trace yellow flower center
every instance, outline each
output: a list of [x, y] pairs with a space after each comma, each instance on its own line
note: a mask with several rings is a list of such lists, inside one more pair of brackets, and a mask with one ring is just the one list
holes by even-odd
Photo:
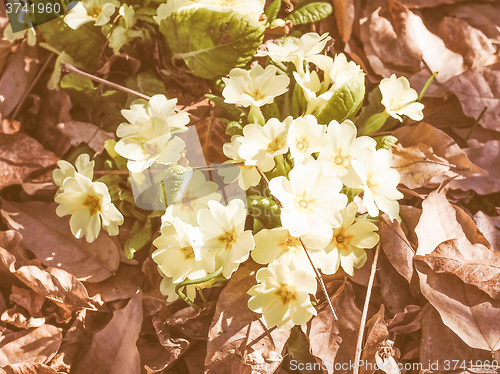
[[270, 143], [269, 144], [267, 148], [267, 152], [270, 153], [276, 152], [283, 148], [286, 144], [286, 138], [282, 139], [281, 139], [277, 137]]
[[219, 236], [218, 239], [223, 245], [225, 250], [226, 250], [230, 249], [236, 240], [236, 232], [235, 228], [232, 228], [231, 230]]
[[333, 241], [335, 246], [338, 250], [347, 251], [348, 251], [350, 242], [354, 237], [354, 235], [346, 232], [345, 228], [342, 226], [334, 232], [333, 238], [332, 241]]
[[88, 207], [90, 216], [93, 216], [101, 211], [101, 203], [99, 197], [98, 197], [94, 195], [89, 195], [89, 193], [86, 197], [85, 201], [83, 202], [83, 206]]
[[298, 140], [296, 144], [296, 148], [301, 151], [303, 151], [306, 147], [306, 143], [303, 139], [299, 139], [301, 140]]
[[187, 247], [180, 248], [180, 249], [184, 255], [186, 260], [194, 259], [195, 258], [195, 254], [193, 249], [192, 246], [185, 246]]
[[280, 298], [283, 305], [285, 305], [292, 301], [293, 301], [297, 300], [295, 287], [289, 285], [284, 283], [280, 283], [280, 288], [275, 291], [275, 294]]
[[97, 7], [93, 6], [90, 10], [88, 14], [90, 17], [94, 18], [98, 18], [98, 17], [102, 11], [102, 7]]
[[308, 203], [305, 199], [301, 199], [298, 203], [299, 207], [303, 209], [306, 209], [308, 207]]
[[260, 92], [258, 88], [251, 92], [243, 92], [245, 93], [252, 97], [253, 99], [258, 101], [259, 100], [264, 100], [267, 96], [263, 93]]
[[373, 181], [373, 177], [372, 174], [370, 174], [367, 176], [367, 180], [366, 185], [369, 190], [373, 190], [379, 187], [380, 185], [380, 184]]
[[297, 248], [295, 247], [300, 246], [300, 243], [298, 239], [289, 235], [287, 235], [289, 236], [280, 242], [278, 244], [279, 247], [282, 248], [283, 252], [287, 252], [291, 250], [289, 249]]

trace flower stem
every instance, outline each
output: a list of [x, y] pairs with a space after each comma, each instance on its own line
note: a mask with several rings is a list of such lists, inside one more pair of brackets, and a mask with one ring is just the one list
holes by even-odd
[[[322, 291], [330, 308], [332, 313], [335, 320], [339, 320], [335, 312], [329, 296], [324, 283], [318, 269], [313, 262], [310, 256], [309, 251], [302, 237], [299, 237], [299, 240], [313, 269], [314, 270], [317, 282], [320, 284]], [[259, 166], [256, 166], [257, 170], [268, 187], [269, 185], [269, 181]], [[275, 196], [274, 198], [279, 207], [282, 208], [283, 206], [279, 200]]]
[[262, 126], [264, 126], [265, 122], [265, 119], [259, 107], [255, 106], [256, 105], [251, 105], [248, 117], [249, 123], [256, 123]]
[[191, 300], [181, 291], [181, 288], [185, 286], [198, 284], [207, 282], [215, 278], [221, 274], [223, 269], [221, 266], [219, 269], [203, 278], [191, 280], [186, 280], [176, 285], [175, 290], [179, 297], [183, 300], [189, 305], [198, 310], [201, 310], [201, 308]]
[[430, 85], [434, 79], [438, 74], [438, 72], [434, 72], [429, 78], [426, 82], [417, 99], [417, 102], [420, 102]]

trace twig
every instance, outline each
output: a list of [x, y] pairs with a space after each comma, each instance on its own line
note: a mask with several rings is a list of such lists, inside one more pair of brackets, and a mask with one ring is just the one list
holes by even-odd
[[149, 101], [151, 97], [136, 91], [104, 79], [85, 72], [78, 69], [72, 65], [65, 62], [61, 62], [61, 72], [72, 73], [77, 74], [99, 83], [101, 83], [120, 91], [130, 94]]
[[[303, 238], [301, 236], [298, 238], [314, 271], [318, 283], [319, 283], [324, 294], [327, 302], [330, 308], [332, 313], [335, 320], [339, 320], [335, 312], [329, 296], [324, 283], [318, 269], [314, 264], [310, 256], [309, 251]], [[256, 168], [260, 175], [262, 179], [263, 179], [267, 186], [269, 186], [269, 180], [265, 175], [260, 167], [256, 164]], [[281, 209], [283, 206], [279, 200], [275, 196], [274, 198], [277, 204]]]
[[374, 281], [380, 248], [380, 244], [379, 242], [376, 248], [371, 270], [364, 306], [359, 329], [356, 347], [355, 356], [355, 366], [352, 374], [359, 374], [359, 362], [361, 357], [362, 349], [362, 344], [364, 332], [370, 300]]

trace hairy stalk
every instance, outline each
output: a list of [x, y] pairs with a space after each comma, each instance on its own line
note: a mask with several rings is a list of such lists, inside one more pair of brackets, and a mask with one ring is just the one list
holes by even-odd
[[222, 267], [219, 269], [203, 278], [191, 280], [186, 280], [182, 282], [181, 282], [175, 287], [175, 291], [182, 300], [183, 300], [189, 305], [198, 310], [202, 309], [196, 304], [188, 298], [188, 296], [184, 294], [181, 290], [182, 287], [189, 285], [193, 285], [203, 283], [211, 280], [215, 278], [221, 274], [223, 269]]
[[[318, 269], [314, 264], [310, 256], [309, 251], [302, 237], [299, 237], [299, 240], [313, 269], [315, 273], [316, 280], [320, 285], [323, 293], [329, 306], [335, 320], [339, 320], [335, 312], [329, 296], [324, 283]], [[263, 179], [267, 186], [269, 186], [269, 181], [259, 166], [256, 166], [257, 169], [262, 179]], [[280, 201], [275, 197], [274, 198], [278, 206], [281, 208], [283, 207]]]
[[352, 374], [359, 374], [359, 362], [361, 357], [362, 349], [362, 344], [367, 316], [371, 294], [373, 286], [380, 249], [380, 243], [378, 243], [376, 248], [371, 270], [364, 306], [359, 329], [356, 347], [355, 356], [355, 366]]

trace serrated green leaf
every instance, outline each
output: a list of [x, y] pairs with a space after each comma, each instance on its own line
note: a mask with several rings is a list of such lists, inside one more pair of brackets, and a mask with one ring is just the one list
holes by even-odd
[[295, 10], [286, 17], [286, 20], [290, 20], [294, 25], [301, 25], [309, 23], [316, 22], [325, 18], [329, 16], [333, 12], [333, 8], [331, 4], [324, 2], [314, 2], [305, 5]]
[[204, 8], [184, 9], [173, 13], [161, 22], [160, 29], [172, 54], [174, 62], [178, 60], [183, 60], [192, 73], [197, 76], [208, 79], [214, 79], [221, 76], [227, 75], [232, 68], [244, 66], [252, 58], [263, 39], [265, 28], [260, 22], [234, 11], [220, 12]]
[[106, 41], [105, 37], [100, 30], [100, 29], [89, 23], [82, 26], [76, 30], [71, 29], [66, 25], [61, 17], [50, 22], [44, 24], [37, 27], [37, 31], [39, 31], [45, 41], [50, 45], [60, 52], [65, 52], [73, 58], [77, 65], [87, 71], [94, 71], [98, 69], [100, 65], [98, 61], [102, 48]]
[[319, 123], [326, 124], [333, 120], [337, 120], [340, 123], [347, 119], [353, 119], [356, 114], [360, 109], [363, 102], [365, 93], [364, 76], [357, 75], [347, 81], [338, 89], [334, 93], [328, 102], [313, 113], [317, 118]]
[[282, 0], [273, 0], [269, 6], [265, 9], [265, 13], [267, 20], [268, 24], [270, 24], [276, 19], [282, 4]]

